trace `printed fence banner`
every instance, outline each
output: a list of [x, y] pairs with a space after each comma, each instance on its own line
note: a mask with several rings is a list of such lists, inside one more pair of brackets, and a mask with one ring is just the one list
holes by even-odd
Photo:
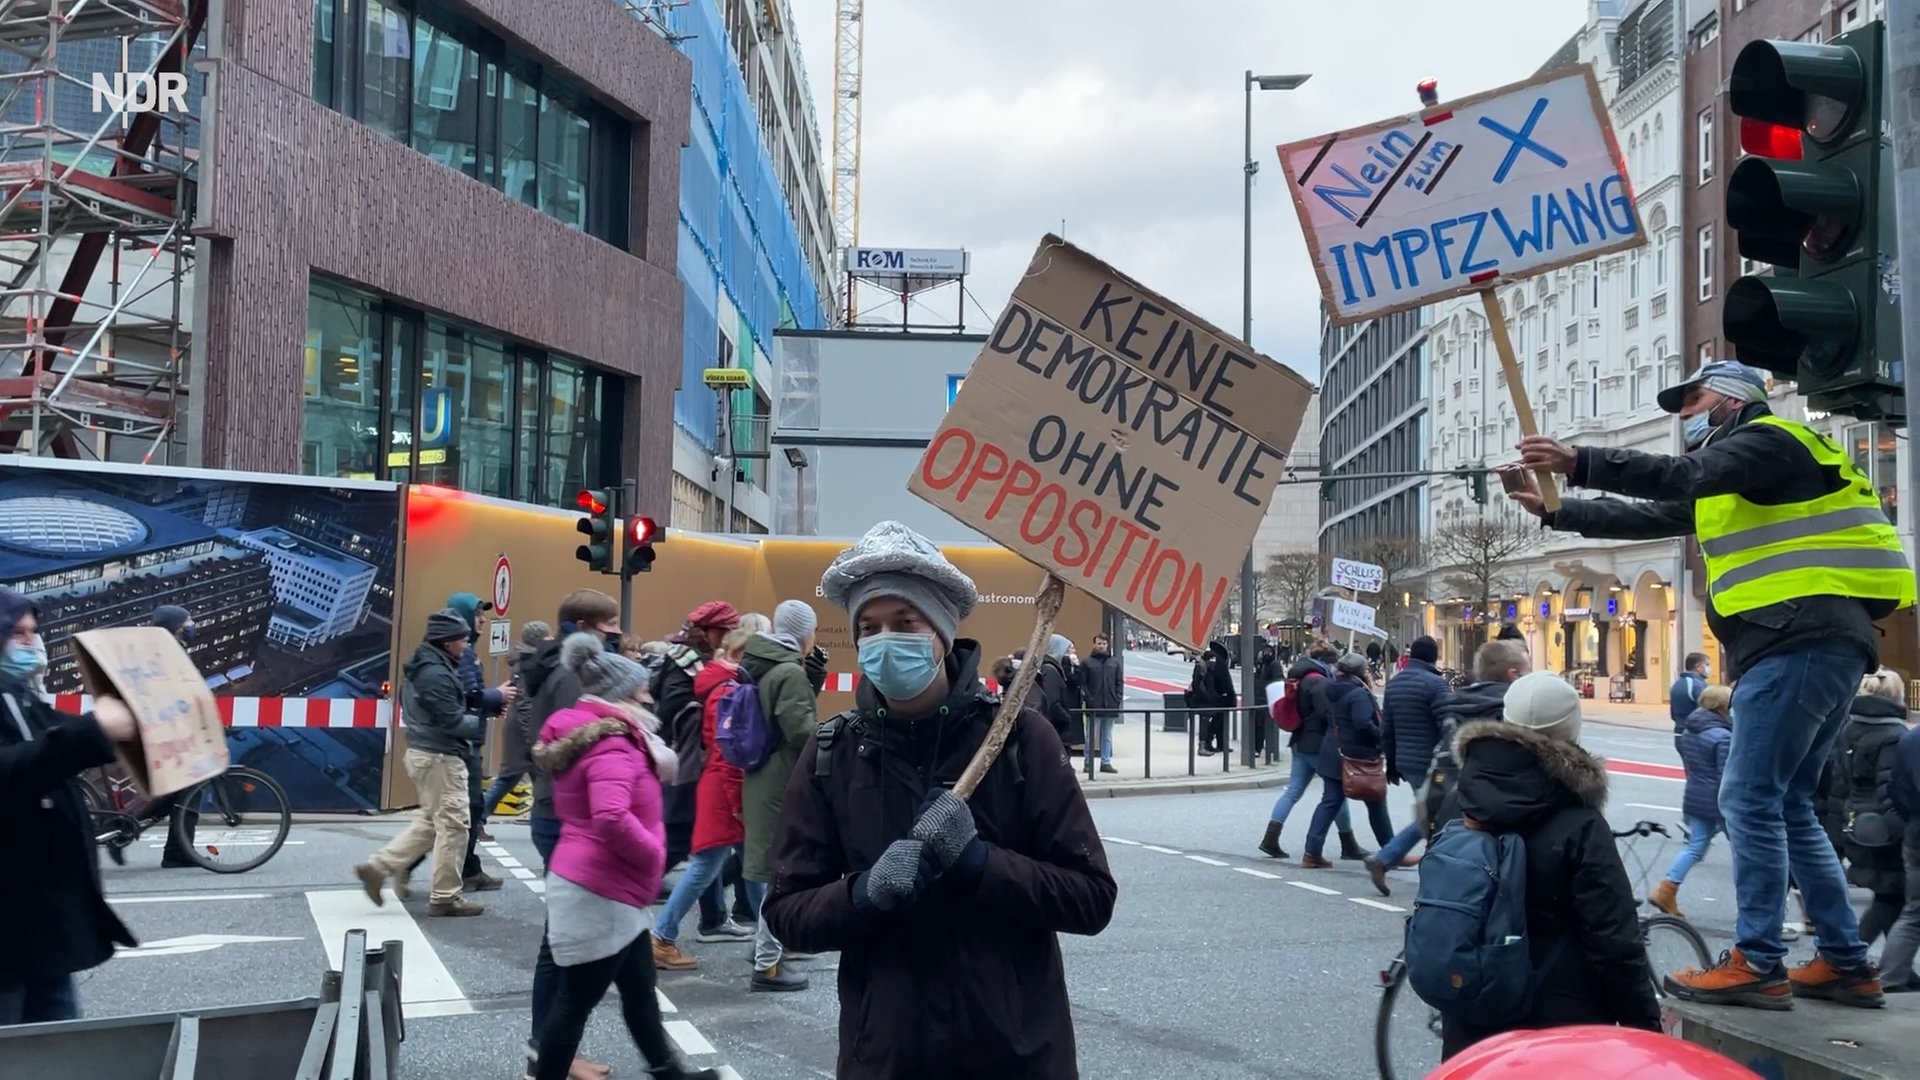
[[1392, 120], [1283, 145], [1278, 152], [1333, 322], [1344, 324], [1397, 312], [1639, 245], [1645, 238], [1633, 191], [1592, 69], [1584, 65], [1551, 72]]

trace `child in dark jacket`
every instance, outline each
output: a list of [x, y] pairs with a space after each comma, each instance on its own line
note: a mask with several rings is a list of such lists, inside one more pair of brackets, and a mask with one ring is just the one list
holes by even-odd
[[1686, 776], [1682, 810], [1688, 832], [1688, 846], [1678, 855], [1663, 880], [1655, 886], [1648, 902], [1669, 915], [1680, 915], [1676, 896], [1689, 871], [1704, 858], [1714, 836], [1725, 829], [1719, 807], [1718, 794], [1731, 743], [1730, 705], [1731, 689], [1724, 686], [1708, 686], [1700, 692], [1698, 706], [1687, 715], [1677, 740]]

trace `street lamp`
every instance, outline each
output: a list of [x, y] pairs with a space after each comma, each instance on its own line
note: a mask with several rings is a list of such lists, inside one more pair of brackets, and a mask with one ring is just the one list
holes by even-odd
[[[1250, 68], [1244, 76], [1245, 111], [1245, 141], [1243, 171], [1243, 312], [1242, 339], [1250, 344], [1252, 324], [1253, 283], [1252, 260], [1252, 201], [1253, 181], [1259, 167], [1253, 153], [1252, 110], [1254, 90], [1294, 90], [1311, 78], [1306, 74], [1256, 75]], [[1242, 703], [1249, 706], [1255, 699], [1257, 655], [1253, 630], [1257, 617], [1254, 601], [1255, 568], [1251, 544], [1240, 572], [1240, 644], [1242, 675]], [[1243, 765], [1251, 767], [1256, 763], [1251, 730], [1255, 719], [1250, 710], [1242, 713]]]
[[795, 446], [784, 447], [784, 457], [795, 475], [794, 496], [796, 512], [794, 529], [802, 535], [806, 535], [806, 529], [804, 489], [807, 470], [811, 463], [809, 457], [803, 449]]

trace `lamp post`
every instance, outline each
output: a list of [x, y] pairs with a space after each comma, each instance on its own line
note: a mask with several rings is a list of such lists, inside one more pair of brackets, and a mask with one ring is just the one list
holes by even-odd
[[[1254, 90], [1291, 90], [1299, 87], [1311, 77], [1307, 74], [1257, 75], [1250, 68], [1244, 75], [1245, 104], [1243, 182], [1243, 312], [1242, 339], [1250, 344], [1252, 331], [1253, 280], [1252, 255], [1252, 203], [1253, 181], [1259, 167], [1253, 153], [1252, 110]], [[1254, 624], [1257, 618], [1254, 598], [1256, 574], [1251, 544], [1240, 571], [1240, 639], [1242, 704], [1249, 706], [1254, 702], [1257, 658]], [[1251, 768], [1256, 762], [1252, 739], [1254, 716], [1250, 709], [1242, 711], [1242, 764]]]

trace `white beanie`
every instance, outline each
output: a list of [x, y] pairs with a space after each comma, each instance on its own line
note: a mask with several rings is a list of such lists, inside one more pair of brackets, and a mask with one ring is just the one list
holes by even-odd
[[776, 607], [772, 619], [772, 635], [790, 639], [797, 650], [816, 632], [818, 622], [817, 616], [811, 605], [799, 599], [791, 599], [780, 602]]
[[1506, 721], [1560, 741], [1578, 744], [1582, 721], [1580, 696], [1574, 687], [1559, 676], [1550, 672], [1534, 672], [1510, 683], [1504, 697], [1504, 716]]

